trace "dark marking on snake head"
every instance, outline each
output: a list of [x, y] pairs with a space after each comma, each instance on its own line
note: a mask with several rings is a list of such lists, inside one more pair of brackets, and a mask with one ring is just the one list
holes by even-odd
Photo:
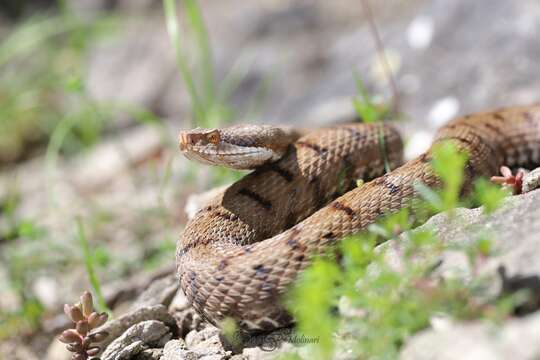
[[228, 259], [225, 259], [221, 260], [221, 261], [218, 266], [218, 270], [221, 271], [225, 269], [229, 264], [227, 260]]
[[315, 151], [320, 157], [324, 158], [326, 157], [328, 153], [328, 149], [320, 146], [320, 145], [315, 144], [303, 141], [298, 141], [297, 140], [296, 145], [303, 147], [306, 147], [311, 149]]
[[247, 197], [253, 200], [263, 207], [264, 209], [269, 210], [273, 207], [272, 206], [271, 202], [265, 199], [258, 194], [246, 188], [243, 188], [238, 191], [238, 193]]
[[352, 209], [348, 206], [340, 202], [336, 201], [335, 201], [330, 204], [331, 209], [332, 208], [341, 211], [345, 212], [348, 215], [352, 217], [353, 215], [354, 217], [354, 210]]

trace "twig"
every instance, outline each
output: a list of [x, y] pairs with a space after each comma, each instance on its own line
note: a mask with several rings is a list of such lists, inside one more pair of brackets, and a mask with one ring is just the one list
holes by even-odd
[[393, 101], [392, 102], [392, 113], [398, 113], [399, 107], [399, 96], [396, 82], [390, 65], [387, 57], [384, 45], [382, 41], [369, 4], [369, 0], [361, 0], [362, 5], [364, 13], [368, 21], [371, 33], [374, 40], [377, 52], [381, 60], [385, 70], [385, 72], [391, 87]]

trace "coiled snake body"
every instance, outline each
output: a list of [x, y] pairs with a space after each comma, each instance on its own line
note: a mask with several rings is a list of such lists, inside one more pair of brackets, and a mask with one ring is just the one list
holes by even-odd
[[[256, 170], [232, 185], [197, 213], [187, 225], [177, 245], [177, 267], [182, 289], [197, 311], [210, 322], [216, 324], [225, 317], [232, 317], [244, 331], [270, 330], [290, 324], [292, 320], [280, 301], [280, 297], [303, 269], [309, 265], [311, 256], [322, 253], [344, 236], [358, 232], [377, 220], [381, 215], [397, 211], [416, 196], [414, 183], [420, 181], [431, 188], [440, 185], [430, 166], [431, 150], [399, 167], [402, 161], [402, 142], [396, 130], [387, 124], [351, 124], [308, 132], [262, 126], [247, 126], [216, 130], [197, 129], [180, 133], [180, 146], [186, 156], [210, 163], [229, 164], [238, 168], [248, 168], [254, 164]], [[456, 119], [439, 130], [433, 144], [449, 139], [469, 155], [465, 173], [464, 190], [468, 188], [475, 177], [495, 175], [501, 165], [530, 167], [540, 165], [540, 106], [510, 108], [475, 114]], [[384, 174], [384, 157], [385, 153], [392, 172]], [[362, 178], [371, 181], [357, 188], [355, 181]]]

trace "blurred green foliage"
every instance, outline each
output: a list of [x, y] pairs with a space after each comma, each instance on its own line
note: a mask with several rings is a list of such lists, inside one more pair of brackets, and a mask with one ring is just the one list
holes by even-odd
[[0, 45], [0, 102], [3, 106], [0, 110], [0, 164], [21, 159], [31, 155], [46, 142], [61, 120], [70, 117], [75, 124], [63, 142], [66, 152], [73, 152], [96, 142], [103, 127], [107, 115], [106, 111], [101, 112], [98, 105], [89, 99], [85, 92], [82, 79], [89, 47], [102, 37], [110, 35], [115, 30], [116, 20], [113, 16], [99, 16], [88, 19], [81, 18], [73, 14], [67, 6], [62, 6], [59, 13], [38, 14], [22, 20], [8, 33]]

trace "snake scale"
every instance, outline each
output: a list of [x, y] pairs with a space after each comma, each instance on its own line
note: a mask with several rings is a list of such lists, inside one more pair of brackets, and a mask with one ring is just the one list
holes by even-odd
[[[180, 133], [180, 148], [187, 157], [214, 164], [227, 164], [239, 168], [257, 167], [254, 171], [232, 185], [203, 208], [189, 221], [177, 245], [177, 269], [182, 289], [196, 310], [208, 321], [217, 324], [226, 317], [232, 317], [243, 331], [267, 331], [290, 324], [293, 320], [280, 301], [280, 297], [310, 262], [312, 255], [321, 254], [343, 237], [360, 231], [378, 219], [381, 215], [398, 211], [416, 196], [414, 185], [418, 180], [431, 187], [439, 187], [440, 181], [432, 171], [430, 163], [433, 145], [447, 139], [469, 155], [465, 170], [464, 192], [471, 185], [473, 178], [496, 175], [500, 166], [531, 167], [540, 165], [540, 105], [508, 108], [474, 114], [455, 119], [438, 131], [432, 146], [427, 152], [402, 165], [402, 142], [397, 130], [387, 124], [349, 124], [307, 132], [263, 126], [240, 126], [217, 130], [194, 129]], [[392, 171], [385, 174], [383, 154], [384, 153]], [[359, 187], [355, 186], [357, 178], [370, 181]]]

